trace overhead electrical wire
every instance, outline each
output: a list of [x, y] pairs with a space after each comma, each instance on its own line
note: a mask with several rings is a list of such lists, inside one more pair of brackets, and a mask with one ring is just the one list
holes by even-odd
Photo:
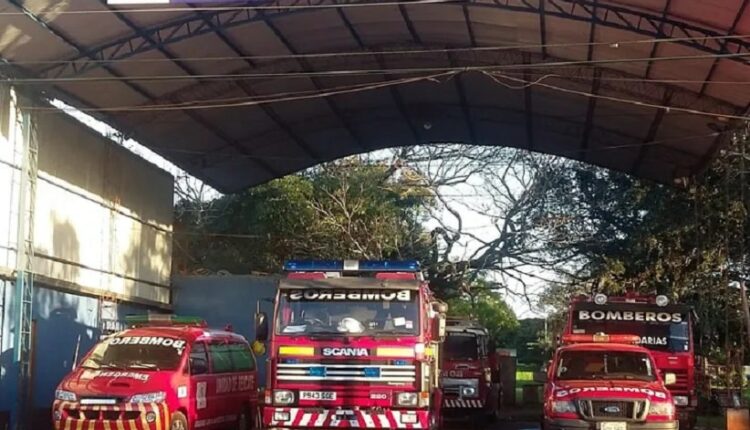
[[[96, 15], [111, 14], [115, 12], [134, 14], [159, 13], [182, 12], [233, 12], [273, 10], [301, 10], [324, 9], [353, 8], [380, 7], [384, 6], [444, 4], [453, 3], [459, 4], [463, 3], [455, 0], [410, 0], [408, 1], [387, 1], [320, 4], [295, 5], [269, 4], [250, 6], [198, 6], [190, 8], [186, 7], [153, 7], [106, 9], [72, 10], [61, 10], [52, 8], [48, 11], [35, 11], [36, 16], [43, 17], [49, 15], [57, 17], [63, 15]], [[28, 14], [24, 12], [8, 12], [0, 11], [0, 16], [23, 16]]]
[[[514, 90], [518, 90], [534, 86], [539, 86], [560, 92], [610, 101], [623, 104], [627, 104], [650, 108], [661, 109], [668, 111], [682, 112], [694, 115], [728, 119], [746, 120], [750, 120], [750, 116], [711, 112], [696, 109], [680, 107], [647, 102], [637, 100], [605, 95], [584, 91], [571, 89], [545, 83], [540, 79], [533, 81], [529, 81], [524, 79], [502, 74], [497, 72], [483, 72], [497, 83]], [[503, 79], [522, 84], [514, 86], [504, 82], [500, 79]]]
[[[673, 37], [597, 42], [577, 42], [530, 44], [520, 44], [446, 48], [432, 48], [352, 51], [290, 54], [219, 56], [205, 56], [197, 57], [181, 56], [177, 60], [187, 62], [203, 62], [240, 60], [259, 61], [294, 59], [316, 59], [382, 55], [382, 56], [450, 53], [473, 52], [490, 52], [497, 51], [543, 49], [608, 46], [614, 49], [618, 49], [622, 46], [643, 44], [666, 43], [673, 43], [691, 41], [718, 41], [732, 39], [744, 40], [750, 38], [750, 34], [736, 35], [699, 36], [693, 37]], [[58, 65], [83, 63], [108, 64], [129, 63], [127, 64], [172, 62], [176, 59], [164, 58], [149, 58], [91, 59], [87, 57], [79, 56], [74, 59], [60, 60], [41, 60], [13, 61], [13, 64], [22, 65]]]
[[477, 71], [518, 70], [557, 67], [582, 66], [594, 66], [606, 64], [620, 64], [625, 63], [648, 62], [680, 61], [705, 59], [750, 58], [750, 52], [738, 53], [691, 55], [692, 56], [646, 57], [615, 59], [585, 60], [572, 60], [537, 63], [517, 63], [501, 65], [475, 65], [451, 67], [418, 67], [408, 68], [364, 69], [310, 71], [237, 73], [161, 75], [106, 76], [88, 77], [84, 76], [49, 78], [5, 78], [0, 81], [15, 84], [36, 84], [80, 82], [148, 81], [213, 80], [239, 80], [281, 78], [336, 77], [347, 76], [358, 76], [391, 74], [438, 73], [454, 71]]

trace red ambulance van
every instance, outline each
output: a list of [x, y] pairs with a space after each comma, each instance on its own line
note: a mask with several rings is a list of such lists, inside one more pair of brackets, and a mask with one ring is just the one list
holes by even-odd
[[56, 390], [53, 408], [53, 422], [56, 430], [86, 429], [91, 430], [173, 430], [233, 428], [250, 429], [258, 418], [257, 414], [256, 363], [248, 343], [244, 337], [228, 331], [209, 330], [199, 319], [152, 315], [129, 320], [133, 327], [105, 338], [90, 350], [75, 370], [65, 377]]

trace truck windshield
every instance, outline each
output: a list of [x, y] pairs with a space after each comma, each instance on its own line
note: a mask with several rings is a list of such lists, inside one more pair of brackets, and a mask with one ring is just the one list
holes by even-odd
[[419, 331], [418, 292], [413, 290], [355, 289], [340, 290], [320, 289], [290, 289], [281, 291], [276, 324], [278, 334], [290, 335], [301, 334], [312, 334], [385, 335], [396, 334], [415, 335]]
[[561, 353], [557, 370], [557, 380], [591, 380], [595, 379], [612, 380], [637, 380], [654, 381], [655, 378], [650, 358], [647, 354], [637, 352], [615, 351], [565, 351]]
[[653, 350], [676, 352], [690, 352], [690, 330], [689, 315], [676, 312], [665, 312], [660, 309], [623, 310], [608, 306], [600, 310], [577, 309], [573, 311], [572, 334], [593, 334], [597, 333], [618, 334], [634, 334], [640, 336], [640, 345]]
[[461, 360], [478, 360], [478, 347], [477, 336], [470, 334], [448, 332], [448, 335], [444, 341], [443, 352], [446, 359]]
[[175, 370], [179, 365], [186, 343], [183, 339], [159, 337], [117, 336], [107, 339], [97, 344], [82, 365], [82, 367], [92, 369], [128, 369], [151, 370]]

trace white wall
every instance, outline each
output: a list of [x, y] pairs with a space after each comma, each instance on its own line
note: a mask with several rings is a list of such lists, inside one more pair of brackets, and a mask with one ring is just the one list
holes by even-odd
[[[113, 293], [120, 298], [169, 304], [168, 286], [171, 268], [173, 180], [172, 176], [120, 147], [59, 111], [37, 110], [33, 112], [39, 151], [38, 159], [39, 173], [37, 181], [33, 229], [35, 256], [33, 267], [36, 274], [60, 282], [60, 286], [81, 289], [91, 292]], [[0, 127], [0, 267], [14, 268], [17, 228], [18, 186], [20, 176], [20, 144], [15, 152], [7, 128]], [[0, 122], [3, 117], [0, 107]]]

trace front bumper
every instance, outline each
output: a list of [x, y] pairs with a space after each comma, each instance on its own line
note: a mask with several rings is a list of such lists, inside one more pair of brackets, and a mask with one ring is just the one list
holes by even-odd
[[[598, 423], [594, 421], [589, 421], [573, 419], [545, 419], [544, 430], [598, 430], [599, 428]], [[679, 425], [678, 421], [668, 421], [666, 422], [628, 422], [627, 427], [628, 430], [679, 430]]]
[[[309, 407], [263, 407], [263, 423], [266, 428], [277, 429], [308, 428], [355, 428], [392, 429], [400, 428], [411, 429], [430, 429], [430, 419], [435, 418], [430, 410], [354, 409], [337, 408], [333, 409]], [[404, 416], [415, 417], [410, 420], [404, 418]]]
[[107, 405], [82, 405], [76, 402], [55, 401], [53, 405], [53, 421], [55, 430], [73, 430], [77, 429], [96, 430], [112, 430], [121, 428], [139, 430], [168, 430], [170, 426], [170, 414], [168, 406], [164, 403], [127, 404]]

